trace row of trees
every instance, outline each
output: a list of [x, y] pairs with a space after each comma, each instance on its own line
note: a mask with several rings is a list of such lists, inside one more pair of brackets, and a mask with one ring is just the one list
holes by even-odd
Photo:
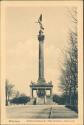
[[78, 104], [78, 51], [77, 36], [77, 13], [76, 8], [75, 10], [74, 8], [72, 13], [70, 12], [71, 17], [75, 28], [74, 30], [70, 30], [69, 34], [69, 38], [68, 42], [69, 44], [69, 48], [66, 52], [65, 50], [64, 57], [65, 55], [65, 60], [64, 64], [61, 69], [60, 85], [60, 87], [63, 92], [64, 97], [65, 95], [66, 102], [66, 106], [73, 108], [75, 110], [79, 109], [77, 108]]

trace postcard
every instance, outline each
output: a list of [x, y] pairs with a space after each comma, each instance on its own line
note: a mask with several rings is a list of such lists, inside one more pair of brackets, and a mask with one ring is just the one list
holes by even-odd
[[0, 55], [1, 61], [1, 93], [0, 91], [1, 99], [1, 125], [45, 125], [83, 125], [83, 1], [1, 1], [1, 47], [1, 57]]

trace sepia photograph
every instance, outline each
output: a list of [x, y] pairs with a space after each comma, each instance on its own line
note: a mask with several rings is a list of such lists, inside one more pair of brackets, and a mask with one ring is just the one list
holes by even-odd
[[[68, 122], [71, 125], [83, 125], [83, 70], [82, 72], [83, 66], [83, 53], [82, 46], [83, 48], [82, 29], [83, 24], [82, 19], [82, 1], [76, 1], [72, 2], [64, 1], [65, 2], [59, 1], [52, 1], [54, 2], [48, 1], [12, 1], [14, 2], [8, 1], [2, 1], [1, 5], [1, 9], [3, 14], [1, 17], [1, 51], [2, 65], [1, 70], [2, 74], [1, 81], [1, 99], [2, 97], [1, 106], [1, 124], [15, 124], [20, 125], [18, 124], [36, 125], [49, 124], [62, 125], [67, 125]], [[34, 123], [37, 122], [37, 124]]]

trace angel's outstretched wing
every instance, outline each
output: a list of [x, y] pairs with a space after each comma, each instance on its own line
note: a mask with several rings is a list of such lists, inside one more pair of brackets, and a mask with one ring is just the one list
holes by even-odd
[[38, 20], [40, 22], [42, 22], [42, 14], [41, 14]]
[[43, 30], [44, 30], [44, 28], [42, 24], [42, 14], [40, 14], [40, 16], [38, 20], [39, 21], [35, 23], [38, 23], [40, 25], [40, 29]]

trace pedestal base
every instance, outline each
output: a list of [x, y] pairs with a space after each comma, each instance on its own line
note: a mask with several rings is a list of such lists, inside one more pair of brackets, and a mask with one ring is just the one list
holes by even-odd
[[[37, 103], [35, 104], [38, 104], [42, 102], [43, 103], [41, 104], [46, 104], [46, 98], [47, 94], [46, 96], [47, 90], [50, 91], [49, 97], [50, 96], [51, 98], [52, 94], [52, 89], [53, 87], [52, 82], [47, 83], [43, 82], [39, 81], [41, 82], [35, 84], [33, 81], [30, 86], [30, 87], [32, 91], [31, 90], [32, 93], [31, 94], [33, 99], [35, 97], [37, 101], [36, 100]], [[33, 92], [36, 91], [36, 96], [34, 96]], [[39, 101], [40, 99], [41, 101], [41, 102]], [[43, 100], [44, 101], [42, 101], [42, 100]]]

